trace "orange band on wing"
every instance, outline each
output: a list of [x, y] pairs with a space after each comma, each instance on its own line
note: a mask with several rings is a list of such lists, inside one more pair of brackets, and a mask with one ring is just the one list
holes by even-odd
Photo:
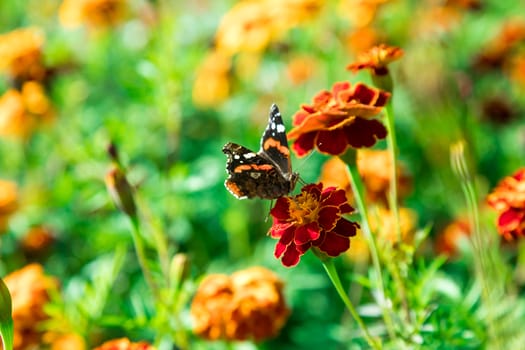
[[263, 147], [264, 150], [268, 150], [270, 148], [276, 148], [279, 152], [287, 157], [290, 155], [289, 148], [281, 143], [278, 140], [270, 138], [264, 142]]
[[262, 165], [241, 165], [237, 166], [234, 170], [235, 173], [241, 173], [244, 171], [254, 170], [261, 171], [268, 171], [273, 169], [275, 167], [269, 164], [264, 164]]

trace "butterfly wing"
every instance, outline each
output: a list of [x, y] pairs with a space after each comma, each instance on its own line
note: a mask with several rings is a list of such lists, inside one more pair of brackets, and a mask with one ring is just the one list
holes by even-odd
[[277, 166], [284, 177], [289, 180], [292, 175], [290, 152], [287, 139], [285, 127], [279, 110], [277, 105], [273, 104], [270, 108], [268, 124], [262, 136], [259, 154], [267, 158]]
[[242, 146], [234, 143], [227, 143], [222, 150], [228, 157], [226, 170], [229, 175], [225, 182], [225, 186], [233, 195], [239, 199], [258, 197], [265, 199], [274, 199], [289, 193], [290, 189], [290, 181], [282, 176], [276, 164], [265, 157]]

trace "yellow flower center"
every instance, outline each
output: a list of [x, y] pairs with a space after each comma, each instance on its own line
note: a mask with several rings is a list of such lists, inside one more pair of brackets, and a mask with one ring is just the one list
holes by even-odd
[[290, 203], [290, 218], [294, 221], [299, 225], [317, 221], [318, 217], [318, 213], [320, 208], [318, 198], [312, 194], [304, 192], [292, 199]]

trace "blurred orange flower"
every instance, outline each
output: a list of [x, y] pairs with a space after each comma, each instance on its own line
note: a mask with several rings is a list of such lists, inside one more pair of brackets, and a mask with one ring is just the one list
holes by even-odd
[[286, 306], [282, 290], [284, 284], [273, 272], [261, 267], [254, 267], [236, 272], [230, 276], [219, 274], [208, 275], [200, 284], [191, 306], [191, 314], [194, 321], [194, 332], [205, 339], [214, 340], [220, 339], [229, 340], [241, 340], [252, 339], [256, 341], [260, 341], [276, 336], [284, 325], [289, 315], [289, 310]]
[[12, 313], [14, 324], [14, 350], [28, 349], [37, 346], [41, 343], [42, 334], [39, 328], [39, 323], [49, 318], [44, 311], [44, 306], [50, 299], [50, 291], [54, 289], [58, 288], [58, 281], [54, 278], [45, 275], [42, 266], [38, 264], [31, 264], [6, 276], [4, 280], [11, 294], [13, 308]]
[[525, 54], [521, 54], [512, 58], [508, 64], [505, 68], [506, 73], [509, 77], [509, 79], [515, 83], [519, 88], [525, 89]]
[[339, 14], [349, 19], [355, 27], [360, 28], [369, 26], [375, 17], [381, 5], [386, 3], [390, 0], [340, 0], [338, 7], [338, 14]]
[[223, 17], [219, 26], [216, 37], [216, 48], [229, 55], [232, 55], [242, 51], [247, 52], [258, 52], [262, 51], [273, 41], [279, 38], [288, 30], [315, 16], [320, 10], [324, 4], [324, 0], [247, 0], [238, 3]]
[[525, 168], [521, 168], [514, 175], [504, 178], [488, 196], [487, 201], [490, 206], [498, 212], [497, 228], [499, 233], [507, 240], [512, 240], [521, 236], [525, 236]]
[[299, 85], [304, 83], [311, 77], [314, 72], [317, 65], [319, 64], [315, 58], [311, 56], [304, 55], [295, 57], [288, 62], [286, 69], [287, 76], [291, 83], [295, 85]]
[[398, 47], [389, 46], [385, 44], [380, 44], [369, 49], [369, 50], [358, 55], [356, 62], [348, 65], [346, 69], [356, 72], [363, 69], [371, 69], [374, 75], [380, 76], [388, 74], [388, 64], [403, 57], [403, 50]]
[[378, 44], [381, 39], [381, 34], [375, 29], [367, 26], [367, 27], [358, 28], [347, 35], [345, 39], [345, 42], [350, 54], [354, 55], [357, 53], [364, 52], [371, 49], [373, 47]]
[[119, 338], [121, 339], [116, 339], [108, 341], [97, 347], [93, 350], [156, 350], [153, 346], [143, 341], [139, 342], [132, 342], [127, 338]]
[[54, 242], [55, 238], [52, 231], [46, 227], [40, 226], [36, 226], [30, 229], [29, 229], [21, 240], [21, 246], [24, 251], [31, 254], [38, 253], [44, 251]]
[[197, 71], [192, 93], [193, 101], [197, 106], [204, 107], [213, 107], [226, 100], [230, 93], [230, 81], [231, 59], [229, 56], [224, 54], [216, 50], [209, 53], [208, 54], [200, 66]]
[[[396, 221], [392, 212], [385, 208], [381, 207], [374, 207], [369, 213], [368, 217], [371, 230], [376, 236], [377, 243], [393, 243], [397, 242], [396, 226], [395, 228]], [[417, 225], [417, 215], [413, 210], [406, 208], [399, 208], [399, 220], [401, 236], [404, 243], [408, 244], [412, 244]], [[363, 238], [363, 233], [359, 231], [352, 243], [352, 248], [347, 251], [346, 256], [353, 261], [367, 261], [369, 256], [369, 250], [366, 242]]]
[[320, 91], [313, 99], [312, 105], [302, 105], [300, 110], [293, 117], [294, 128], [288, 133], [288, 139], [295, 140], [292, 147], [298, 156], [304, 156], [316, 148], [322, 153], [334, 155], [341, 155], [349, 148], [372, 147], [378, 140], [386, 137], [386, 129], [381, 122], [372, 118], [380, 113], [390, 97], [389, 93], [381, 90], [369, 87], [362, 83], [358, 83], [352, 86], [349, 82], [337, 82], [333, 86], [331, 91]]
[[54, 116], [54, 110], [41, 84], [34, 81], [28, 81], [23, 84], [21, 91], [14, 89], [10, 89], [0, 97], [0, 136], [4, 136], [25, 137], [29, 136], [37, 125], [51, 121]]
[[73, 28], [85, 25], [91, 29], [103, 29], [114, 26], [120, 22], [124, 17], [126, 9], [126, 0], [64, 0], [59, 9], [59, 20], [62, 25], [67, 28]]
[[14, 30], [0, 36], [0, 72], [6, 73], [14, 80], [22, 82], [29, 80], [34, 80], [41, 81], [45, 77], [46, 71], [42, 58], [42, 49], [44, 42], [44, 37], [43, 32], [38, 28], [32, 27]]
[[459, 250], [462, 240], [467, 240], [471, 233], [470, 225], [468, 221], [464, 219], [459, 219], [452, 222], [445, 227], [438, 236], [435, 243], [435, 248], [437, 252], [445, 255], [449, 257], [455, 257], [459, 252]]
[[43, 335], [43, 343], [49, 344], [49, 350], [86, 350], [86, 345], [84, 339], [79, 335], [75, 333], [59, 333], [49, 332]]
[[0, 179], [0, 235], [6, 230], [9, 217], [18, 209], [18, 191], [16, 183]]

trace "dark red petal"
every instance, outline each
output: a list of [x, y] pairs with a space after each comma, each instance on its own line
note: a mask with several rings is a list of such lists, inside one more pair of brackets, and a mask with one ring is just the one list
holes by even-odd
[[308, 223], [310, 224], [300, 226], [296, 229], [294, 239], [294, 244], [298, 245], [302, 245], [312, 241], [318, 239], [320, 234], [320, 230], [318, 224], [315, 222]]
[[[341, 207], [345, 205], [346, 204], [347, 206], [347, 200], [345, 191], [342, 189], [328, 191], [325, 189], [322, 196], [321, 202], [323, 206], [332, 206]], [[344, 209], [347, 210], [346, 206]], [[345, 213], [349, 211], [344, 211]]]
[[355, 122], [344, 127], [345, 136], [346, 135], [348, 144], [355, 148], [370, 147], [374, 145], [378, 139], [382, 139], [386, 137], [387, 133], [386, 129], [382, 123], [377, 120], [368, 120], [360, 118], [356, 118]]
[[355, 236], [357, 232], [357, 228], [360, 228], [359, 224], [350, 221], [344, 218], [341, 218], [337, 223], [335, 228], [331, 231], [339, 235], [347, 237]]
[[377, 89], [373, 89], [361, 83], [359, 83], [354, 86], [354, 99], [358, 100], [361, 103], [369, 105], [372, 105], [375, 101], [380, 92], [381, 91]]
[[277, 199], [277, 200], [274, 207], [270, 210], [270, 214], [274, 219], [275, 220], [276, 219], [280, 221], [285, 221], [289, 219], [290, 218], [289, 209], [289, 204], [290, 199], [286, 197], [281, 197]]
[[524, 219], [525, 213], [521, 210], [509, 209], [501, 214], [498, 219], [498, 227], [501, 232], [508, 232], [516, 230]]
[[318, 132], [309, 132], [311, 133], [301, 134], [293, 144], [292, 148], [299, 157], [301, 157], [309, 153], [314, 147], [314, 143], [317, 133]]
[[283, 265], [287, 267], [291, 267], [295, 266], [299, 263], [301, 255], [303, 254], [296, 249], [295, 245], [291, 244], [287, 247], [287, 248], [282, 257], [281, 261]]
[[347, 137], [343, 129], [335, 129], [337, 130], [325, 131], [320, 131], [316, 141], [316, 145], [320, 152], [327, 154], [334, 155], [338, 155], [343, 154], [347, 147], [348, 146]]
[[340, 212], [338, 208], [333, 206], [329, 206], [331, 207], [324, 207], [319, 210], [318, 216], [318, 220], [319, 224], [323, 229], [323, 230], [328, 231], [332, 230], [335, 226], [337, 222], [337, 221], [340, 217]]
[[288, 245], [281, 243], [281, 241], [278, 241], [275, 247], [274, 254], [274, 255], [278, 260], [286, 250], [288, 246]]
[[301, 190], [302, 193], [307, 193], [316, 197], [320, 199], [322, 192], [322, 183], [317, 183], [319, 184], [308, 184], [304, 186]]
[[293, 237], [293, 233], [295, 229], [295, 227], [293, 223], [289, 223], [287, 224], [275, 225], [275, 224], [271, 227], [270, 232], [270, 236], [273, 238], [278, 238], [285, 237], [285, 239], [289, 239], [290, 235], [291, 236]]
[[338, 235], [332, 232], [327, 232], [324, 240], [318, 245], [316, 245], [319, 249], [331, 257], [335, 257], [349, 249], [350, 245], [350, 238]]

